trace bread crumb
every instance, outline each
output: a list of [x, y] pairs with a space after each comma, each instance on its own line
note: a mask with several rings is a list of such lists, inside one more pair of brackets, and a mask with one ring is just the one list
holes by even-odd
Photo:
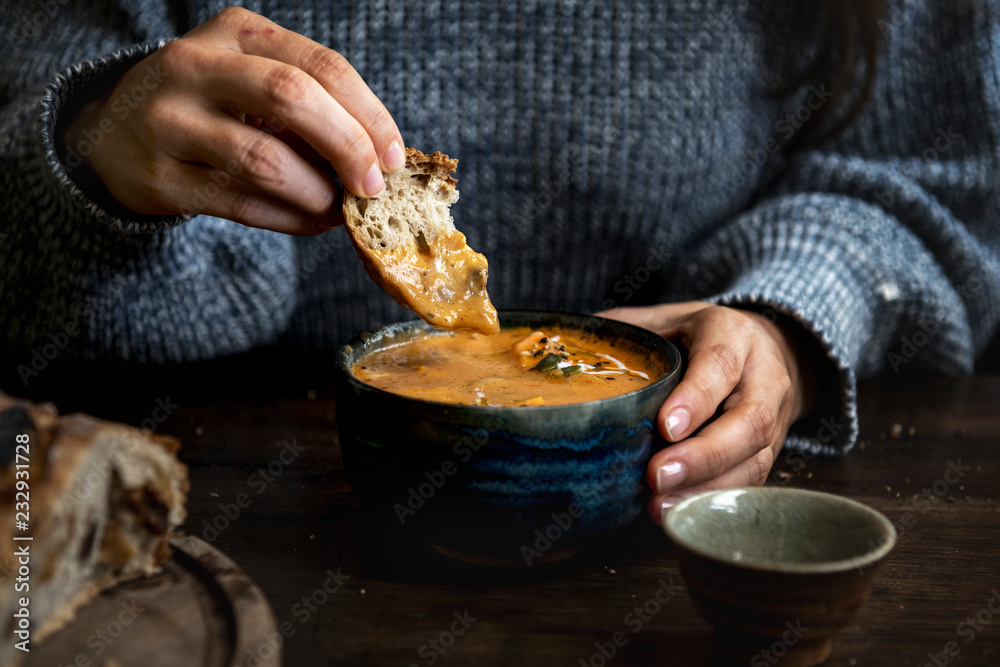
[[887, 485], [885, 486], [885, 490], [886, 492], [890, 492], [892, 491], [891, 486]]
[[218, 492], [210, 491], [210, 497], [214, 498], [218, 498], [219, 496]]
[[779, 483], [784, 483], [788, 481], [792, 476], [790, 472], [784, 471], [777, 471], [774, 476], [775, 481]]
[[912, 436], [916, 434], [916, 430], [915, 427], [911, 426], [907, 428], [906, 433], [908, 436]]
[[899, 498], [900, 496], [900, 492], [896, 492], [895, 495], [896, 498]]
[[813, 477], [813, 473], [811, 472], [807, 472], [806, 474], [806, 478], [811, 478]]
[[904, 478], [904, 483], [908, 485], [912, 482], [908, 476]]
[[366, 589], [363, 588], [359, 590], [361, 595], [365, 595], [366, 593]]
[[902, 434], [903, 430], [903, 426], [898, 423], [893, 423], [891, 427], [891, 431], [890, 433], [892, 438], [898, 438]]
[[310, 534], [309, 537], [310, 540], [314, 540], [316, 538], [315, 534]]
[[612, 569], [609, 569], [608, 572], [610, 575], [614, 575], [616, 574], [616, 570]]

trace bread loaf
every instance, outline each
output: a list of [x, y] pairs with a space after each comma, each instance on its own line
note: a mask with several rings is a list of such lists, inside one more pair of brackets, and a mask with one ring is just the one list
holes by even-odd
[[[52, 404], [35, 404], [0, 394], [0, 582], [0, 614], [5, 638], [0, 644], [0, 667], [15, 665], [27, 654], [17, 648], [21, 617], [29, 624], [30, 642], [40, 642], [74, 617], [76, 610], [103, 590], [125, 580], [153, 574], [170, 554], [169, 542], [184, 519], [188, 481], [186, 467], [176, 459], [177, 440], [79, 414], [60, 416]], [[15, 588], [15, 576], [22, 574], [21, 568], [30, 573], [30, 580]]]

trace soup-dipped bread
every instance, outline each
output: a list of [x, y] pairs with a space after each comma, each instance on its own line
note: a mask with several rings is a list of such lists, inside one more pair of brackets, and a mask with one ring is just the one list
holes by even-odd
[[377, 198], [363, 199], [345, 190], [343, 210], [347, 230], [357, 253], [371, 277], [400, 304], [412, 310], [432, 326], [447, 329], [462, 329], [491, 335], [499, 331], [499, 322], [486, 290], [488, 267], [486, 258], [469, 247], [463, 234], [455, 228], [449, 209], [459, 195], [453, 174], [458, 162], [439, 152], [428, 155], [411, 148], [406, 148], [406, 165], [403, 170], [385, 177], [385, 191]]

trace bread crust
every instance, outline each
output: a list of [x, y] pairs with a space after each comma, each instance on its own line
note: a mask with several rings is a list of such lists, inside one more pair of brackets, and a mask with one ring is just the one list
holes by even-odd
[[436, 175], [444, 180], [454, 187], [458, 182], [452, 175], [457, 169], [458, 160], [451, 158], [437, 150], [428, 156], [415, 148], [407, 147], [405, 150], [407, 165], [419, 168], [426, 173]]

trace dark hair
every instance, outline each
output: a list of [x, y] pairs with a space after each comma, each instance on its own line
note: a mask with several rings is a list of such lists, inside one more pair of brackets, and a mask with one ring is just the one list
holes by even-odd
[[[880, 21], [883, 15], [884, 0], [821, 0], [823, 28], [815, 56], [800, 73], [794, 76], [777, 93], [787, 96], [807, 83], [821, 81], [829, 88], [832, 96], [798, 129], [785, 146], [785, 153], [799, 148], [816, 145], [839, 134], [855, 120], [872, 96], [876, 79], [881, 38]], [[858, 83], [863, 71], [863, 79]]]

